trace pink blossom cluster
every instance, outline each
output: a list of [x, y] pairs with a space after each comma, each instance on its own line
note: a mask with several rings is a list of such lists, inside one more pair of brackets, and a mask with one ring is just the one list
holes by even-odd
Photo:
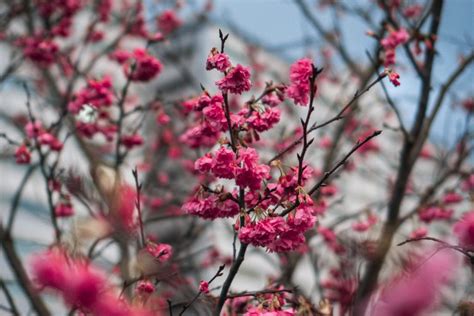
[[53, 151], [61, 151], [63, 147], [63, 143], [54, 135], [46, 130], [38, 120], [34, 122], [28, 122], [25, 127], [25, 132], [28, 138], [37, 142], [41, 145], [47, 146]]
[[222, 218], [233, 217], [239, 213], [239, 208], [238, 204], [234, 201], [225, 197], [221, 198], [214, 194], [209, 195], [201, 193], [197, 196], [193, 197], [183, 204], [182, 209], [185, 213], [195, 215], [205, 219], [209, 219], [213, 220], [217, 218]]
[[364, 232], [371, 228], [372, 226], [376, 224], [378, 220], [377, 216], [371, 213], [367, 216], [367, 220], [363, 221], [359, 221], [352, 224], [352, 229], [355, 231], [360, 232]]
[[23, 52], [24, 56], [40, 66], [41, 67], [47, 67], [51, 65], [56, 61], [57, 55], [59, 51], [59, 47], [57, 43], [52, 39], [48, 39], [40, 36], [36, 37], [30, 37], [20, 40], [18, 44], [23, 48]]
[[380, 42], [385, 52], [385, 56], [384, 65], [387, 67], [393, 66], [395, 63], [396, 54], [395, 51], [398, 46], [404, 44], [408, 41], [409, 37], [408, 33], [403, 27], [398, 30], [394, 30], [390, 31], [387, 37], [383, 38]]
[[238, 63], [235, 67], [231, 67], [225, 76], [221, 79], [216, 82], [216, 84], [220, 90], [224, 93], [228, 93], [241, 94], [246, 91], [249, 91], [251, 87], [251, 83], [250, 76], [251, 78], [250, 69], [239, 64]]
[[280, 109], [276, 108], [270, 108], [266, 107], [261, 111], [256, 111], [258, 110], [251, 111], [247, 109], [244, 109], [238, 114], [246, 118], [246, 122], [250, 128], [258, 132], [263, 132], [268, 130], [275, 126], [280, 120], [281, 113]]
[[76, 114], [80, 112], [84, 105], [88, 105], [92, 106], [98, 110], [111, 106], [115, 99], [112, 84], [112, 80], [110, 76], [105, 76], [101, 79], [91, 79], [87, 81], [87, 85], [83, 88], [74, 94], [73, 99], [68, 105], [68, 109], [71, 113]]
[[290, 84], [286, 90], [286, 95], [290, 98], [294, 100], [295, 104], [303, 105], [303, 106], [307, 105], [309, 100], [310, 84], [310, 79], [312, 75], [313, 71], [313, 64], [311, 59], [307, 58], [304, 58], [297, 61], [291, 65], [290, 70]]
[[216, 69], [221, 72], [225, 72], [230, 66], [231, 68], [231, 63], [227, 54], [223, 53], [219, 53], [217, 49], [212, 47], [211, 51], [208, 56], [206, 63], [206, 70], [209, 70]]
[[164, 10], [157, 18], [157, 25], [159, 29], [162, 33], [166, 35], [170, 33], [171, 33], [181, 26], [183, 22], [182, 21], [176, 14], [177, 13], [173, 10], [167, 9], [169, 10]]
[[21, 145], [17, 147], [14, 154], [15, 160], [17, 164], [29, 164], [31, 161], [31, 153], [29, 149], [25, 144], [21, 144]]
[[161, 73], [163, 67], [160, 61], [153, 56], [149, 54], [146, 50], [141, 48], [137, 48], [131, 52], [120, 50], [115, 51], [110, 57], [115, 60], [119, 63], [123, 65], [125, 75], [133, 81], [137, 81], [146, 82], [151, 80]]
[[60, 294], [64, 300], [68, 305], [81, 311], [81, 312], [93, 315], [132, 315], [139, 316], [152, 315], [152, 313], [140, 307], [136, 307], [129, 304], [124, 300], [119, 298], [118, 294], [108, 282], [104, 274], [93, 266], [88, 260], [79, 258], [70, 257], [63, 249], [54, 248], [35, 255], [31, 263], [33, 279], [40, 288], [50, 290]]
[[160, 243], [162, 244], [157, 244], [151, 241], [148, 241], [146, 245], [145, 250], [156, 260], [162, 263], [168, 261], [171, 257], [173, 253], [172, 247], [168, 244]]
[[429, 223], [435, 220], [448, 220], [452, 218], [454, 211], [453, 209], [447, 209], [441, 206], [436, 205], [432, 205], [424, 208], [419, 211], [418, 215], [421, 221], [428, 223]]
[[257, 247], [265, 247], [272, 252], [286, 252], [294, 250], [303, 245], [305, 241], [304, 232], [308, 229], [313, 226], [315, 222], [315, 218], [311, 212], [311, 208], [299, 206], [294, 216], [289, 216], [286, 220], [282, 217], [267, 217], [255, 222], [250, 223], [245, 226], [240, 228], [238, 236], [243, 243], [251, 244]]
[[262, 180], [269, 178], [270, 167], [258, 163], [259, 157], [257, 151], [252, 148], [239, 148], [237, 155], [231, 150], [221, 146], [214, 156], [210, 153], [198, 159], [195, 163], [195, 169], [203, 173], [206, 172], [212, 172], [215, 177], [230, 179], [235, 179], [237, 185], [243, 188], [247, 187], [253, 190], [258, 190], [261, 186]]

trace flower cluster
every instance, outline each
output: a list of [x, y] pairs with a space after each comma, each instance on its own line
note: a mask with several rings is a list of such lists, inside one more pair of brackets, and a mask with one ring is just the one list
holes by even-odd
[[231, 65], [228, 55], [223, 53], [219, 53], [217, 49], [216, 48], [212, 48], [207, 59], [206, 64], [206, 70], [209, 70], [216, 69], [221, 72], [225, 72]]
[[304, 58], [297, 61], [291, 65], [290, 70], [290, 78], [291, 84], [287, 87], [286, 92], [288, 97], [294, 100], [295, 104], [303, 105], [303, 106], [307, 105], [309, 100], [310, 84], [310, 79], [312, 75], [313, 71], [313, 64], [311, 59], [307, 58]]
[[[63, 147], [63, 143], [57, 139], [57, 137], [46, 130], [39, 121], [35, 121], [34, 123], [32, 122], [27, 123], [25, 127], [25, 131], [28, 138], [34, 140], [40, 144], [49, 147], [53, 151], [61, 151]], [[24, 158], [27, 156], [23, 157]]]
[[114, 52], [111, 56], [112, 59], [123, 65], [125, 75], [133, 81], [138, 81], [145, 82], [149, 81], [159, 75], [163, 67], [159, 60], [153, 56], [149, 54], [146, 50], [141, 48], [137, 48], [132, 52], [122, 50], [118, 50]]
[[199, 195], [190, 199], [182, 205], [182, 210], [186, 213], [198, 216], [205, 219], [211, 219], [233, 217], [239, 213], [239, 205], [234, 201], [226, 197], [226, 194], [221, 194], [222, 197], [218, 196], [214, 194], [210, 195], [200, 193]]
[[230, 68], [225, 77], [217, 81], [216, 84], [220, 90], [224, 93], [228, 93], [228, 92], [236, 94], [241, 94], [246, 91], [249, 91], [251, 87], [250, 73], [250, 69], [239, 64], [234, 67]]
[[380, 42], [385, 52], [385, 56], [384, 65], [387, 67], [393, 66], [395, 63], [396, 55], [395, 51], [398, 46], [406, 43], [409, 39], [409, 35], [403, 27], [398, 30], [393, 30], [389, 33], [387, 37], [383, 38]]
[[80, 112], [84, 105], [89, 105], [93, 107], [98, 110], [108, 107], [112, 104], [114, 100], [114, 96], [112, 84], [112, 80], [110, 76], [105, 76], [101, 79], [91, 79], [87, 81], [87, 85], [85, 87], [74, 94], [73, 99], [68, 105], [68, 109], [71, 113], [76, 114]]
[[443, 207], [435, 205], [431, 205], [420, 210], [418, 214], [419, 217], [421, 221], [428, 223], [435, 220], [448, 220], [452, 218], [453, 214], [454, 211], [451, 209], [447, 209]]
[[29, 37], [23, 39], [19, 41], [19, 45], [23, 47], [23, 52], [24, 56], [32, 61], [42, 67], [47, 67], [53, 64], [56, 60], [59, 49], [58, 44], [54, 40], [41, 37]]
[[164, 10], [157, 18], [157, 25], [160, 31], [164, 33], [165, 35], [171, 33], [182, 25], [182, 20], [177, 16], [175, 11], [171, 10]]

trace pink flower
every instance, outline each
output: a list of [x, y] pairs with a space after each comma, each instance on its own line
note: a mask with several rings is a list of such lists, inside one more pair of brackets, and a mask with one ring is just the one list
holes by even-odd
[[410, 238], [414, 239], [419, 238], [425, 237], [427, 235], [428, 231], [426, 227], [420, 227], [416, 229], [410, 234]]
[[252, 128], [258, 132], [263, 132], [272, 128], [275, 124], [279, 122], [281, 113], [279, 109], [275, 108], [265, 108], [264, 112], [253, 111], [251, 115], [246, 120], [247, 124]]
[[422, 12], [423, 11], [423, 7], [419, 4], [415, 4], [407, 7], [403, 10], [404, 15], [408, 18], [415, 18], [419, 16]]
[[195, 170], [196, 170], [202, 173], [205, 173], [210, 171], [212, 167], [214, 161], [211, 153], [207, 153], [206, 155], [200, 158], [195, 161], [194, 166]]
[[266, 218], [261, 220], [256, 223], [253, 223], [240, 228], [238, 238], [244, 243], [251, 244], [255, 246], [267, 246], [271, 243], [282, 233], [288, 229], [287, 225], [282, 217], [274, 217], [270, 218]]
[[434, 220], [447, 220], [451, 218], [453, 214], [453, 210], [451, 209], [445, 209], [441, 207], [434, 205], [421, 209], [418, 214], [419, 218], [424, 222], [428, 223]]
[[263, 179], [267, 179], [269, 176], [270, 167], [263, 165], [258, 164], [259, 157], [255, 149], [251, 148], [240, 148], [238, 152], [237, 164], [236, 173], [236, 184], [242, 187], [248, 187], [252, 190], [256, 190], [260, 189], [261, 183]]
[[44, 129], [41, 123], [42, 122], [36, 121], [34, 123], [32, 122], [28, 122], [25, 126], [25, 132], [28, 138], [34, 139], [36, 138], [43, 133], [44, 133]]
[[205, 294], [208, 294], [209, 292], [209, 286], [208, 282], [204, 281], [200, 281], [199, 287], [199, 291]]
[[157, 260], [162, 263], [168, 261], [171, 257], [173, 253], [172, 247], [170, 245], [162, 243], [161, 244], [157, 244], [153, 242], [149, 241], [148, 241], [145, 250]]
[[22, 40], [20, 44], [23, 46], [23, 52], [24, 56], [37, 64], [42, 67], [48, 67], [56, 61], [58, 50], [59, 52], [59, 47], [53, 40], [44, 38], [38, 38], [30, 37]]
[[131, 135], [123, 135], [121, 138], [121, 143], [128, 149], [130, 149], [134, 147], [139, 146], [143, 144], [143, 138], [138, 134], [133, 134]]
[[89, 261], [68, 256], [64, 250], [59, 248], [54, 248], [45, 251], [34, 256], [31, 263], [33, 279], [41, 288], [52, 289], [61, 295], [67, 304], [71, 307], [77, 308], [79, 313], [85, 313], [96, 316], [105, 315], [125, 316], [130, 315], [139, 316], [147, 316], [152, 315], [148, 310], [130, 306], [126, 301], [122, 299], [112, 290], [111, 285], [107, 283], [105, 276], [102, 272], [92, 266]]
[[125, 72], [127, 76], [130, 76], [130, 79], [134, 81], [140, 81], [145, 82], [150, 80], [157, 76], [161, 72], [163, 67], [159, 60], [153, 56], [148, 54], [145, 49], [136, 48], [133, 52], [132, 56], [134, 60], [134, 64], [125, 67]]
[[211, 170], [213, 174], [217, 177], [221, 178], [230, 179], [234, 178], [234, 175], [236, 167], [235, 162], [235, 153], [230, 149], [225, 148], [224, 146], [221, 146], [215, 155], [212, 166]]
[[21, 144], [15, 151], [15, 154], [14, 154], [16, 161], [17, 164], [29, 164], [31, 160], [31, 154], [28, 148], [25, 144]]
[[233, 217], [239, 213], [239, 208], [238, 204], [230, 199], [227, 199], [223, 201], [216, 195], [211, 195], [207, 197], [194, 197], [189, 200], [182, 206], [182, 210], [186, 213], [198, 216], [205, 219], [211, 219]]
[[136, 290], [138, 294], [145, 295], [153, 293], [155, 291], [155, 287], [152, 282], [151, 282], [147, 280], [142, 280], [137, 283]]
[[45, 288], [49, 287], [58, 290], [62, 290], [67, 284], [67, 280], [69, 276], [69, 269], [65, 252], [60, 249], [54, 248], [36, 255], [32, 259], [31, 264], [33, 280], [41, 288]]
[[115, 98], [112, 86], [112, 80], [110, 76], [104, 76], [102, 80], [88, 80], [86, 87], [82, 88], [79, 92], [75, 93], [73, 97], [73, 101], [69, 102], [68, 109], [71, 113], [76, 114], [80, 112], [84, 105], [89, 105], [97, 109], [104, 107], [109, 107], [113, 102]]
[[388, 36], [381, 40], [381, 44], [384, 48], [385, 49], [393, 49], [397, 47], [399, 45], [405, 44], [408, 40], [409, 39], [409, 35], [407, 31], [403, 28], [398, 29], [400, 30], [395, 30], [391, 32], [390, 32]]
[[391, 69], [387, 68], [386, 67], [385, 72], [388, 76], [390, 81], [396, 87], [400, 85], [400, 83], [398, 79], [400, 78], [400, 75], [396, 72]]
[[104, 275], [91, 267], [89, 263], [85, 262], [78, 262], [72, 266], [67, 278], [67, 286], [63, 293], [66, 301], [71, 306], [90, 308], [94, 306], [100, 298], [101, 293], [105, 288], [106, 284]]
[[241, 94], [242, 92], [250, 90], [251, 84], [250, 77], [251, 77], [249, 68], [238, 64], [238, 65], [230, 69], [226, 76], [220, 80], [215, 83], [221, 91], [225, 93], [230, 92], [230, 93]]
[[353, 223], [352, 226], [353, 230], [358, 232], [362, 232], [366, 231], [374, 225], [377, 221], [378, 220], [376, 216], [372, 214], [369, 214], [367, 220], [365, 221], [361, 221]]
[[432, 308], [441, 292], [441, 288], [448, 280], [455, 270], [455, 262], [448, 252], [440, 252], [426, 260], [418, 260], [414, 265], [412, 270], [395, 278], [381, 291], [381, 295], [378, 299], [372, 313], [374, 315], [399, 316], [399, 315], [414, 316], [427, 313]]
[[216, 69], [221, 72], [223, 72], [227, 70], [231, 65], [228, 55], [223, 53], [219, 53], [216, 48], [212, 48], [206, 62], [206, 70], [209, 70]]
[[444, 195], [442, 200], [444, 204], [456, 204], [463, 201], [463, 196], [455, 192], [449, 192]]
[[157, 21], [158, 27], [164, 34], [169, 34], [182, 25], [182, 21], [177, 16], [174, 10], [165, 10], [157, 17]]
[[453, 226], [453, 232], [457, 237], [461, 246], [474, 250], [474, 210], [465, 213], [461, 219]]
[[74, 214], [74, 210], [70, 202], [65, 202], [63, 203], [58, 203], [55, 208], [55, 215], [58, 217], [69, 217], [73, 215]]
[[290, 70], [290, 86], [286, 89], [286, 93], [288, 97], [293, 99], [295, 103], [303, 106], [307, 105], [309, 99], [310, 85], [310, 79], [312, 75], [313, 69], [313, 64], [310, 58], [304, 58], [297, 61], [291, 65]]

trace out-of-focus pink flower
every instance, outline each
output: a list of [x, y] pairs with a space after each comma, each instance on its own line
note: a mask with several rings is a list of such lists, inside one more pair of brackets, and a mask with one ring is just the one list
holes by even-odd
[[165, 35], [170, 33], [182, 25], [182, 20], [176, 15], [175, 11], [171, 10], [164, 10], [157, 18], [157, 23], [158, 27]]
[[414, 4], [407, 7], [403, 10], [404, 15], [408, 18], [415, 18], [419, 16], [422, 12], [423, 11], [423, 7], [419, 4]]
[[469, 249], [474, 250], [474, 209], [462, 215], [464, 216], [454, 225], [453, 230], [454, 234], [458, 237], [459, 243], [460, 245]]
[[62, 203], [58, 203], [55, 208], [55, 215], [58, 217], [69, 217], [73, 215], [74, 214], [74, 210], [72, 205], [68, 202], [60, 202]]
[[412, 268], [413, 270], [395, 278], [385, 286], [372, 311], [372, 315], [398, 316], [402, 315], [407, 316], [414, 316], [426, 313], [434, 306], [443, 286], [455, 272], [456, 262], [450, 252], [444, 251], [436, 254], [428, 259], [416, 261]]
[[36, 38], [32, 37], [30, 38], [26, 38], [19, 42], [22, 47], [23, 45], [23, 52], [24, 56], [34, 62], [41, 67], [47, 67], [53, 64], [56, 60], [57, 55], [59, 50], [59, 46], [52, 39], [40, 38]]
[[434, 205], [423, 208], [419, 211], [418, 215], [420, 219], [424, 222], [428, 223], [434, 220], [446, 220], [452, 218], [453, 212], [455, 212], [451, 209], [446, 209], [442, 207]]
[[67, 280], [69, 276], [69, 269], [65, 252], [61, 249], [53, 248], [37, 255], [32, 258], [31, 265], [33, 279], [40, 288], [51, 288], [62, 291], [67, 284]]
[[153, 283], [151, 281], [147, 280], [142, 280], [137, 283], [136, 290], [138, 294], [145, 295], [153, 293], [155, 291], [155, 287]]
[[101, 79], [95, 80], [88, 80], [87, 86], [83, 88], [73, 95], [73, 99], [68, 105], [68, 110], [74, 114], [76, 114], [80, 112], [84, 105], [89, 105], [97, 109], [104, 107], [108, 107], [113, 104], [114, 98], [114, 94], [112, 86], [112, 80], [110, 76], [105, 76]]
[[34, 256], [31, 263], [33, 280], [42, 289], [51, 289], [60, 294], [68, 305], [75, 308], [81, 313], [86, 313], [95, 316], [109, 315], [122, 316], [132, 315], [135, 316], [151, 316], [150, 311], [130, 305], [124, 300], [119, 298], [118, 294], [113, 291], [111, 285], [107, 281], [104, 274], [93, 266], [89, 261], [68, 256], [65, 250], [58, 248], [54, 248], [45, 251]]
[[125, 71], [126, 75], [130, 77], [131, 80], [136, 81], [140, 81], [145, 82], [150, 80], [157, 76], [161, 72], [163, 67], [159, 60], [153, 56], [147, 53], [145, 49], [138, 48], [134, 50], [132, 56], [133, 64], [129, 65], [125, 65]]
[[205, 294], [208, 294], [209, 292], [209, 286], [208, 282], [204, 281], [200, 281], [199, 287], [199, 291]]
[[139, 146], [143, 144], [143, 138], [138, 134], [133, 134], [131, 135], [123, 135], [121, 138], [121, 143], [128, 149], [130, 149], [134, 147]]
[[410, 234], [410, 238], [414, 239], [419, 238], [425, 237], [427, 235], [428, 231], [426, 227], [420, 227], [416, 229]]
[[443, 196], [442, 201], [445, 204], [456, 204], [463, 201], [463, 196], [458, 193], [454, 192], [448, 192]]
[[15, 159], [17, 164], [29, 164], [31, 161], [31, 154], [28, 148], [25, 144], [21, 144], [15, 151], [15, 155], [14, 153]]
[[251, 77], [249, 68], [241, 65], [238, 63], [236, 67], [231, 68], [225, 77], [216, 82], [216, 84], [221, 91], [225, 93], [230, 92], [230, 93], [241, 94], [242, 92], [249, 91], [251, 87], [251, 83], [250, 78]]
[[168, 261], [171, 257], [173, 253], [172, 247], [170, 245], [162, 243], [158, 244], [154, 243], [155, 242], [148, 241], [145, 249], [152, 257], [162, 263]]

